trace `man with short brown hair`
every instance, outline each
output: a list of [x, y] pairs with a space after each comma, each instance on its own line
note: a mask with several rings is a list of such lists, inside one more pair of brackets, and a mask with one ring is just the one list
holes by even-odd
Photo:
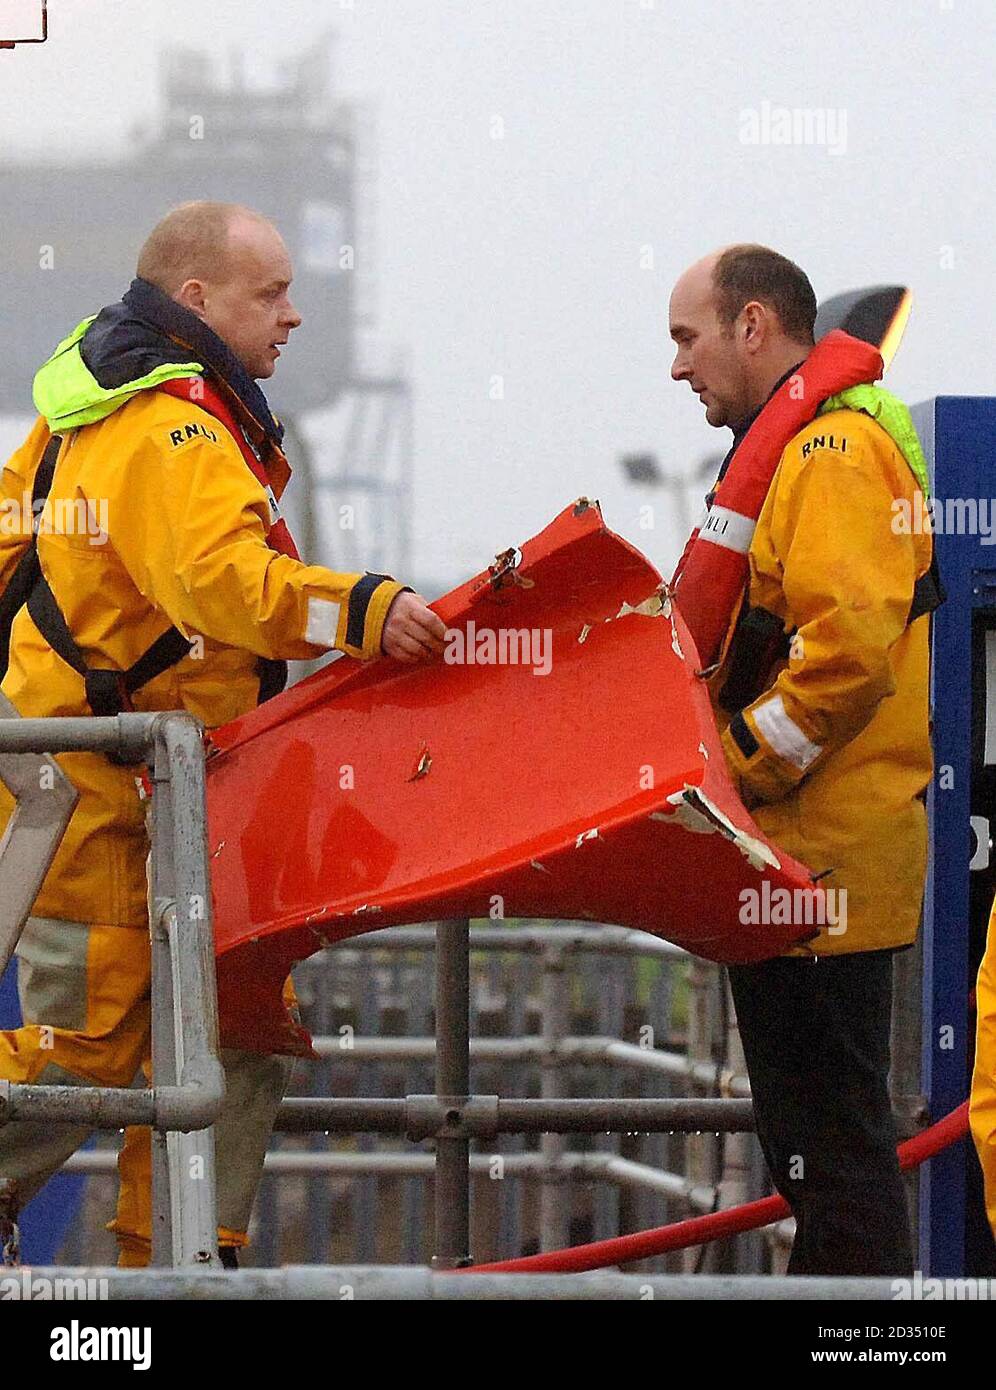
[[907, 410], [873, 382], [883, 364], [863, 370], [870, 348], [841, 333], [814, 346], [815, 296], [803, 271], [765, 246], [737, 245], [703, 258], [680, 277], [671, 296], [670, 331], [676, 346], [672, 375], [700, 396], [709, 425], [730, 427], [734, 436], [705, 520], [676, 574], [676, 604], [703, 613], [715, 587], [740, 574], [715, 650], [700, 650], [729, 768], [744, 801], [769, 839], [819, 874], [833, 910], [810, 941], [778, 959], [730, 967], [729, 973], [752, 1089], [758, 1134], [776, 1187], [793, 1208], [797, 1229], [788, 1271], [800, 1274], [909, 1274], [913, 1270], [909, 1226], [887, 1084], [893, 953], [915, 941], [928, 853], [924, 792], [932, 772], [928, 719], [929, 612], [939, 599], [931, 580], [931, 537], [894, 524], [928, 489], [926, 466]]

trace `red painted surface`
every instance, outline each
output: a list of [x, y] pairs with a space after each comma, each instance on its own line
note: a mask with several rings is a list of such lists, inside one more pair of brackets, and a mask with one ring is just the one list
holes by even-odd
[[549, 674], [535, 674], [531, 664], [448, 664], [444, 658], [420, 668], [339, 660], [248, 716], [216, 732], [208, 765], [209, 828], [223, 1043], [262, 1050], [305, 1051], [307, 1038], [289, 1024], [279, 996], [290, 965], [329, 944], [392, 925], [459, 916], [488, 918], [499, 901], [504, 917], [583, 919], [642, 928], [716, 961], [759, 959], [779, 953], [811, 928], [743, 925], [739, 919], [741, 888], [809, 886], [808, 870], [774, 849], [780, 867], [755, 868], [731, 837], [679, 825], [672, 797], [702, 794], [739, 829], [766, 845], [729, 780], [694, 648], [678, 613], [617, 615], [654, 597], [661, 578], [641, 554], [606, 528], [596, 505], [576, 504], [522, 548], [521, 564], [494, 567], [432, 605], [452, 630], [533, 630], [552, 643]]

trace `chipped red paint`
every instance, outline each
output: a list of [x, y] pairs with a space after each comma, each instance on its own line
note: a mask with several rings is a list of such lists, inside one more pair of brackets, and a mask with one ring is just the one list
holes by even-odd
[[512, 554], [433, 605], [451, 631], [524, 630], [551, 633], [549, 675], [533, 674], [532, 665], [433, 664], [417, 668], [342, 659], [213, 736], [208, 781], [209, 822], [223, 1043], [262, 1050], [306, 1051], [306, 1036], [288, 1024], [280, 990], [290, 965], [329, 944], [392, 925], [454, 917], [524, 916], [616, 923], [649, 931], [716, 961], [753, 960], [779, 953], [807, 929], [741, 925], [739, 892], [746, 887], [808, 887], [806, 868], [775, 850], [780, 866], [759, 871], [724, 833], [703, 833], [709, 821], [682, 810], [700, 829], [679, 825], [672, 797], [705, 798], [741, 832], [772, 852], [730, 782], [694, 648], [682, 621], [666, 601], [659, 616], [628, 612], [659, 594], [660, 576], [640, 553], [605, 527], [596, 504], [576, 503], [524, 546], [518, 567]]

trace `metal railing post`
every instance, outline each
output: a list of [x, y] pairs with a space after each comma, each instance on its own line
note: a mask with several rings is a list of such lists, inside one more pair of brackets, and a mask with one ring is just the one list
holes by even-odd
[[[545, 1048], [541, 1069], [541, 1099], [556, 1100], [565, 1096], [560, 1048], [569, 1031], [566, 969], [563, 955], [554, 945], [544, 949], [541, 959], [542, 1035]], [[566, 1148], [565, 1136], [555, 1133], [543, 1133], [540, 1143], [544, 1164], [540, 1195], [540, 1250], [545, 1251], [560, 1248], [568, 1242], [571, 1194], [560, 1168]]]
[[[691, 1065], [701, 1067], [711, 1064], [715, 1077], [712, 1043], [715, 1032], [715, 1011], [716, 967], [696, 956], [691, 963], [688, 978], [688, 1057]], [[708, 1186], [713, 1178], [714, 1166], [712, 1137], [703, 1131], [686, 1138], [686, 1172], [690, 1183], [699, 1186]], [[697, 1247], [682, 1252], [682, 1268], [687, 1273], [697, 1272], [712, 1259], [712, 1251], [706, 1246], [703, 1266], [699, 1266], [702, 1253]]]
[[[726, 1134], [720, 1144], [722, 1163], [718, 1208], [726, 1209], [738, 1206], [749, 1200], [754, 1145], [750, 1133]], [[746, 1063], [732, 993], [727, 975], [723, 971], [719, 983], [726, 999], [726, 1037], [725, 1041], [726, 1075], [728, 1080], [735, 1076], [746, 1076]], [[760, 1267], [762, 1246], [759, 1237], [753, 1232], [740, 1237], [732, 1252], [734, 1271], [739, 1274], [747, 1274], [755, 1271]]]
[[[207, 859], [205, 782], [201, 726], [188, 715], [169, 715], [159, 725], [155, 744], [152, 855], [152, 1040], [154, 1085], [172, 1087], [198, 1079], [209, 1087], [224, 1083], [218, 1058], [218, 1028], [210, 886]], [[153, 1132], [153, 1263], [160, 1265], [218, 1265], [214, 1132], [213, 1125], [192, 1132], [158, 1129]]]
[[[469, 1095], [470, 1067], [469, 1038], [469, 920], [457, 919], [437, 923], [436, 974], [436, 1095], [440, 1104], [459, 1110]], [[432, 1267], [444, 1270], [470, 1264], [470, 1142], [468, 1137], [437, 1135], [436, 1140], [435, 1183], [435, 1250]]]
[[[179, 1080], [175, 1054], [175, 1019], [171, 957], [167, 916], [175, 908], [175, 882], [172, 862], [171, 807], [170, 784], [165, 749], [160, 747], [156, 752], [152, 776], [154, 790], [151, 838], [150, 879], [151, 1025], [152, 1081], [154, 1086], [177, 1085]], [[170, 1165], [167, 1133], [153, 1128], [151, 1135], [152, 1174], [152, 1261], [153, 1266], [171, 1266], [173, 1261], [173, 1233]]]
[[14, 1084], [0, 1079], [0, 1124], [33, 1119], [109, 1130], [136, 1123], [171, 1132], [167, 1161], [157, 1153], [155, 1257], [180, 1264], [216, 1262], [215, 1186], [211, 1126], [224, 1099], [224, 1077], [218, 1058], [217, 1006], [207, 853], [204, 754], [201, 724], [184, 712], [33, 718], [12, 718], [12, 706], [0, 707], [0, 768], [18, 803], [0, 845], [0, 888], [15, 868], [23, 878], [0, 914], [0, 944], [4, 951], [15, 942], [32, 903], [24, 896], [45, 873], [77, 795], [74, 788], [50, 774], [45, 783], [60, 794], [44, 812], [31, 803], [31, 774], [58, 771], [45, 760], [50, 753], [71, 751], [115, 754], [128, 766], [152, 759], [162, 795], [153, 813], [153, 888], [150, 918], [152, 944], [154, 1087], [146, 1091], [107, 1086]]

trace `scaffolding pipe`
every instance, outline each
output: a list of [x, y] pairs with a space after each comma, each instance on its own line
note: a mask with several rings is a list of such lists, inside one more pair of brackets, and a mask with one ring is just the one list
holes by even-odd
[[227, 1271], [121, 1269], [114, 1267], [42, 1267], [22, 1271], [22, 1278], [69, 1282], [79, 1289], [81, 1281], [97, 1280], [96, 1287], [113, 1300], [281, 1301], [354, 1300], [402, 1301], [555, 1300], [684, 1301], [823, 1301], [827, 1300], [894, 1301], [897, 1283], [889, 1278], [635, 1275], [595, 1272], [561, 1275], [446, 1273], [420, 1266], [285, 1266], [280, 1269]]
[[[694, 959], [688, 973], [688, 1060], [690, 1069], [707, 1078], [705, 1083], [711, 1090], [718, 1084], [720, 1072], [711, 1053], [715, 1019], [714, 998], [717, 972], [700, 959]], [[688, 1138], [685, 1148], [685, 1162], [690, 1181], [697, 1186], [705, 1187], [715, 1176], [715, 1144], [712, 1138], [701, 1132]], [[700, 1273], [702, 1259], [711, 1259], [711, 1252], [692, 1249], [683, 1252], [680, 1259], [684, 1273]]]
[[[224, 1075], [220, 1060], [211, 886], [208, 866], [206, 828], [207, 817], [202, 726], [192, 716], [181, 714], [157, 715], [156, 734], [169, 780], [171, 811], [166, 824], [171, 841], [175, 900], [163, 918], [170, 940], [170, 958], [176, 1010], [180, 1073], [178, 1092], [184, 1093], [184, 1108], [177, 1108], [178, 1094], [167, 1089], [157, 1100], [157, 1120], [160, 1128], [184, 1132], [195, 1127], [211, 1126], [224, 1100]], [[186, 1093], [196, 1086], [204, 1088], [200, 1113], [186, 1102]], [[160, 763], [157, 751], [155, 770], [158, 779]]]
[[[307, 1151], [283, 1151], [266, 1154], [264, 1165], [266, 1176], [275, 1177], [319, 1174], [347, 1179], [373, 1175], [387, 1177], [431, 1177], [435, 1162], [433, 1154], [393, 1152], [371, 1153]], [[580, 1182], [609, 1181], [621, 1186], [654, 1190], [704, 1212], [712, 1211], [716, 1191], [710, 1188], [694, 1188], [683, 1175], [667, 1172], [609, 1154], [567, 1152], [558, 1162], [556, 1176], [562, 1181]], [[502, 1154], [505, 1176], [545, 1180], [552, 1175], [542, 1153]], [[65, 1170], [90, 1174], [111, 1174], [116, 1170], [117, 1156], [114, 1150], [79, 1151], [65, 1164]], [[488, 1154], [471, 1154], [470, 1171], [474, 1176], [491, 1177], [493, 1156]]]
[[[717, 1070], [714, 1064], [693, 1063], [680, 1054], [641, 1046], [610, 1037], [588, 1036], [545, 1040], [541, 1037], [472, 1039], [470, 1045], [471, 1061], [498, 1061], [589, 1062], [593, 1065], [613, 1064], [640, 1067], [710, 1087], [715, 1083]], [[319, 1036], [312, 1040], [319, 1057], [333, 1057], [340, 1061], [368, 1061], [391, 1062], [434, 1059], [437, 1041], [430, 1037], [351, 1037], [347, 1046], [336, 1036]], [[723, 1091], [738, 1096], [749, 1097], [749, 1084], [745, 1077], [728, 1074], [721, 1076]]]
[[113, 1131], [132, 1125], [154, 1125], [156, 1117], [155, 1091], [138, 1089], [18, 1084], [0, 1080], [0, 1126], [10, 1121], [41, 1120], [55, 1124], [85, 1125], [96, 1130]]
[[[443, 1130], [451, 1137], [457, 1130], [469, 1137], [490, 1137], [497, 1133], [740, 1133], [754, 1130], [751, 1102], [737, 1099], [623, 1099], [571, 1098], [547, 1101], [473, 1096], [458, 1104], [454, 1098], [422, 1097], [392, 1099], [289, 1098], [282, 1102], [274, 1128], [278, 1133], [373, 1133], [428, 1138]], [[26, 1085], [0, 1081], [0, 1121], [28, 1119], [85, 1125], [109, 1132], [133, 1124], [190, 1128], [204, 1126], [204, 1089], [191, 1086], [188, 1106], [170, 1093], [164, 1106], [160, 1087], [154, 1090]], [[186, 1087], [177, 1088], [186, 1097]]]
[[[746, 1133], [727, 1135], [722, 1143], [722, 1167], [717, 1208], [721, 1210], [744, 1205], [749, 1199], [753, 1156], [751, 1140]], [[746, 1078], [746, 1065], [732, 993], [726, 974], [720, 979], [720, 988], [724, 991], [726, 1027], [725, 1050], [726, 1064], [730, 1074], [728, 1089], [732, 1092], [734, 1080]], [[735, 1272], [746, 1274], [759, 1271], [760, 1262], [760, 1243], [757, 1237], [752, 1235], [737, 1243], [733, 1252]]]
[[[550, 1066], [580, 1062], [595, 1065], [614, 1064], [648, 1069], [705, 1086], [713, 1086], [716, 1078], [715, 1064], [693, 1063], [680, 1054], [641, 1046], [610, 1037], [588, 1035], [580, 1037], [477, 1038], [470, 1041], [470, 1061], [536, 1061]], [[436, 1039], [431, 1037], [351, 1037], [346, 1047], [342, 1038], [330, 1035], [314, 1037], [313, 1046], [318, 1056], [344, 1062], [376, 1061], [380, 1062], [429, 1061], [436, 1056]], [[724, 1088], [731, 1094], [747, 1096], [750, 1088], [744, 1077], [724, 1078]]]
[[342, 1134], [367, 1133], [387, 1135], [403, 1135], [407, 1134], [406, 1099], [294, 1097], [285, 1099], [280, 1106], [274, 1126], [274, 1132], [305, 1134], [320, 1132]]
[[0, 727], [0, 748], [5, 753], [52, 753], [82, 751], [114, 754], [131, 764], [141, 763], [152, 747], [153, 727], [159, 719], [190, 718], [185, 715], [124, 713], [111, 717], [77, 716], [26, 718], [4, 722]]
[[[469, 920], [453, 919], [437, 923], [435, 1026], [438, 1042], [436, 1053], [436, 1108], [444, 1110], [443, 1123], [459, 1114], [466, 1103], [470, 1087], [469, 1020]], [[434, 1269], [451, 1269], [470, 1264], [469, 1175], [469, 1135], [449, 1133], [436, 1137], [435, 1206], [435, 1250], [432, 1263]]]
[[[565, 1097], [564, 1077], [559, 1055], [560, 1046], [569, 1030], [566, 967], [558, 947], [549, 944], [541, 955], [542, 1035], [544, 1049], [541, 1061], [541, 1096], [544, 1101], [557, 1101]], [[565, 1139], [560, 1131], [543, 1131], [540, 1141], [544, 1170], [540, 1194], [540, 1250], [545, 1251], [557, 1249], [569, 1243], [571, 1196], [560, 1164], [566, 1153]]]
[[368, 1101], [332, 1098], [291, 1098], [282, 1103], [274, 1129], [286, 1133], [310, 1132], [404, 1134], [416, 1139], [431, 1138], [441, 1130], [448, 1136], [462, 1134], [468, 1137], [489, 1138], [498, 1133], [527, 1134], [545, 1133], [729, 1133], [754, 1131], [753, 1107], [749, 1101], [723, 1098], [623, 1099], [577, 1098], [550, 1100], [471, 1096], [461, 1104], [430, 1096]]
[[155, 1265], [201, 1265], [218, 1263], [214, 1123], [225, 1098], [225, 1078], [219, 1057], [216, 976], [206, 829], [206, 795], [202, 725], [188, 714], [157, 715], [153, 728], [154, 739], [150, 918], [152, 961], [152, 1070], [157, 1093], [157, 1125], [152, 1134], [152, 1258]]

